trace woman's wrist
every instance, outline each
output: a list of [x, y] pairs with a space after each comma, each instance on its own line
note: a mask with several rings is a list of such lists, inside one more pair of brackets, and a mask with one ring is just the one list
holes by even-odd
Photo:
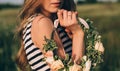
[[84, 33], [80, 25], [76, 24], [76, 25], [71, 26], [73, 27], [73, 26], [75, 27], [73, 28], [72, 29], [71, 31], [74, 36], [74, 34], [77, 35], [84, 35]]
[[84, 36], [84, 34], [83, 30], [76, 30], [78, 31], [73, 31], [72, 34], [76, 36]]

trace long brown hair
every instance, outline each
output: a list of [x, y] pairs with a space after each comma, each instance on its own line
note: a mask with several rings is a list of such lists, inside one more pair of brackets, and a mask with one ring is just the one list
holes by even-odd
[[[39, 2], [43, 0], [25, 0], [24, 3], [24, 4], [21, 11], [20, 12], [19, 16], [21, 21], [21, 23], [18, 29], [19, 30], [18, 33], [20, 37], [21, 41], [21, 48], [20, 48], [18, 53], [16, 59], [17, 64], [22, 71], [26, 71], [27, 61], [26, 55], [25, 52], [22, 38], [23, 36], [22, 32], [23, 32], [24, 27], [23, 27], [29, 17], [35, 14], [40, 13], [42, 12], [40, 10], [42, 9], [40, 8], [41, 2]], [[72, 0], [64, 0], [63, 5], [62, 3], [61, 9], [64, 9], [70, 11], [76, 11], [76, 7], [74, 1]], [[55, 16], [57, 15], [55, 14], [54, 14]]]

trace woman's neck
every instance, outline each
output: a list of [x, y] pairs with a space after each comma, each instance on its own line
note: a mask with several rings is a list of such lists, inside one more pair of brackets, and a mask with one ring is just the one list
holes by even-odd
[[50, 18], [51, 17], [51, 13], [47, 11], [43, 10], [40, 12], [47, 17]]
[[42, 14], [53, 21], [57, 18], [56, 15], [56, 13], [51, 13], [45, 12], [41, 12]]
[[41, 14], [42, 14], [53, 21], [56, 19], [57, 19], [57, 14], [55, 13], [51, 13], [45, 10], [41, 10]]

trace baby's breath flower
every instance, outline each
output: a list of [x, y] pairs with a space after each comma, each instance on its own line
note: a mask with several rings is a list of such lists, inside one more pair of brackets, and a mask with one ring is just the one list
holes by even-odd
[[83, 61], [87, 61], [87, 56], [85, 54], [82, 58], [85, 60]]
[[101, 39], [101, 35], [99, 35], [98, 38]]
[[95, 63], [93, 63], [94, 68], [97, 64]]

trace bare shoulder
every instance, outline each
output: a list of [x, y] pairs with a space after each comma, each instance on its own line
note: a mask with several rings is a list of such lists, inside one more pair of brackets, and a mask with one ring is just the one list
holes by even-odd
[[[36, 17], [35, 18], [32, 23], [32, 28], [34, 31], [34, 32], [38, 33], [47, 32], [49, 31], [50, 32], [53, 30], [53, 25], [52, 21], [48, 18], [42, 15], [40, 15]], [[42, 32], [41, 31], [42, 29]], [[49, 34], [49, 33], [48, 33], [48, 34]]]
[[48, 18], [42, 15], [40, 15], [36, 17], [35, 18], [32, 23], [32, 28], [31, 32], [32, 36], [32, 39], [36, 46], [41, 47], [43, 47], [43, 44], [46, 43], [42, 40], [44, 40], [44, 36], [46, 36], [48, 38], [52, 37], [51, 36], [51, 34], [53, 30], [53, 25], [52, 21]]
[[49, 27], [50, 28], [51, 27], [52, 29], [53, 25], [53, 24], [51, 20], [43, 15], [39, 15], [36, 17], [35, 18], [33, 21], [33, 25], [40, 27], [43, 27], [46, 28], [44, 27], [48, 28]]

